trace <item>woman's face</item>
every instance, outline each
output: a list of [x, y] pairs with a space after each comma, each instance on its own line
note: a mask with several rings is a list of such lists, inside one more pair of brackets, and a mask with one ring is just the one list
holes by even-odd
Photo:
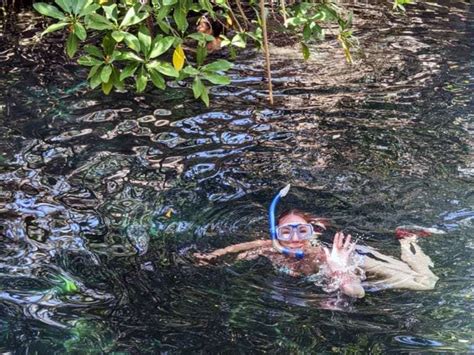
[[[293, 249], [302, 249], [310, 246], [310, 240], [299, 240], [295, 232], [291, 239], [287, 241], [279, 241], [281, 246]], [[302, 217], [295, 214], [289, 214], [279, 219], [279, 226], [286, 224], [307, 224], [308, 222]]]
[[197, 27], [197, 32], [200, 32], [205, 34], [212, 35], [212, 31], [211, 27], [207, 21], [203, 19], [201, 19], [198, 24]]

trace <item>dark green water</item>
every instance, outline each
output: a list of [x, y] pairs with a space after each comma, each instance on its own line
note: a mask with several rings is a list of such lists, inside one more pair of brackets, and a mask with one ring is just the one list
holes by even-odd
[[[210, 110], [193, 100], [190, 90], [149, 91], [145, 94], [117, 93], [106, 97], [86, 89], [83, 71], [54, 53], [61, 52], [61, 39], [53, 36], [32, 47], [42, 23], [29, 12], [1, 20], [0, 55], [0, 352], [25, 353], [103, 352], [122, 351], [134, 353], [229, 352], [326, 353], [449, 352], [468, 353], [473, 351], [473, 234], [474, 207], [472, 143], [473, 123], [473, 8], [465, 2], [437, 2], [410, 7], [406, 17], [388, 13], [389, 4], [354, 7], [357, 32], [365, 54], [348, 67], [334, 41], [319, 49], [310, 62], [301, 62], [299, 52], [285, 48], [273, 49], [276, 105], [266, 105], [262, 58], [250, 53], [243, 54], [233, 72], [233, 84], [215, 89]], [[282, 206], [304, 209], [331, 219], [335, 227], [324, 237], [329, 240], [337, 226], [387, 254], [400, 255], [392, 230], [399, 225], [414, 224], [443, 229], [446, 234], [422, 240], [421, 247], [432, 257], [440, 280], [435, 290], [422, 292], [393, 290], [373, 293], [358, 301], [327, 294], [314, 285], [277, 274], [266, 260], [206, 267], [196, 267], [191, 256], [194, 251], [210, 250], [267, 235], [266, 209], [274, 193], [289, 182], [294, 186]]]

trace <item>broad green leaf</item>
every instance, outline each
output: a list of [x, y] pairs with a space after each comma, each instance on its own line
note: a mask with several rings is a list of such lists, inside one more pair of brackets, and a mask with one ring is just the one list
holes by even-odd
[[191, 76], [195, 76], [199, 74], [200, 72], [196, 68], [192, 68], [194, 67], [188, 65], [187, 67], [183, 69], [183, 71], [184, 73], [189, 75]]
[[213, 11], [213, 7], [209, 0], [199, 0], [199, 4], [201, 8], [210, 13], [214, 12]]
[[226, 71], [232, 67], [234, 65], [233, 64], [225, 60], [218, 60], [214, 62], [213, 62], [202, 67], [202, 70], [207, 71], [213, 72], [220, 71]]
[[138, 73], [136, 80], [136, 88], [138, 93], [143, 92], [146, 88], [148, 80], [148, 78], [147, 74], [144, 69], [143, 66], [141, 66]]
[[174, 77], [176, 78], [179, 77], [179, 73], [170, 63], [164, 62], [159, 62], [155, 61], [148, 64], [148, 67], [154, 69], [167, 76]]
[[153, 42], [149, 57], [152, 59], [157, 57], [163, 54], [164, 53], [173, 45], [175, 38], [171, 36], [168, 36]]
[[74, 3], [74, 5], [72, 9], [74, 14], [77, 15], [78, 15], [83, 8], [89, 3], [91, 3], [87, 0], [75, 0]]
[[102, 82], [100, 76], [100, 70], [98, 70], [90, 79], [90, 85], [92, 89], [94, 89], [99, 86]]
[[110, 78], [110, 76], [112, 72], [112, 67], [111, 65], [107, 65], [103, 67], [100, 74], [101, 80], [104, 83], [108, 82]]
[[138, 38], [140, 42], [140, 46], [143, 53], [144, 53], [147, 57], [150, 50], [151, 44], [152, 39], [147, 28], [143, 26], [142, 25], [138, 33]]
[[185, 60], [185, 54], [183, 49], [181, 45], [177, 46], [179, 47], [176, 47], [173, 53], [173, 57], [172, 59], [174, 68], [177, 70], [181, 70], [183, 68]]
[[138, 63], [133, 63], [128, 65], [121, 71], [121, 72], [119, 77], [121, 81], [133, 75], [135, 72], [138, 66]]
[[80, 17], [86, 16], [91, 14], [93, 12], [100, 8], [100, 6], [99, 5], [95, 3], [92, 3], [86, 6], [80, 11], [79, 16]]
[[308, 60], [310, 56], [310, 52], [308, 47], [305, 43], [301, 43], [303, 56], [304, 60]]
[[120, 58], [120, 59], [124, 60], [128, 60], [142, 63], [145, 61], [140, 57], [139, 56], [132, 52], [123, 52]]
[[164, 6], [168, 6], [176, 4], [179, 1], [177, 0], [163, 0], [163, 4]]
[[111, 35], [117, 43], [120, 43], [124, 38], [124, 31], [113, 31]]
[[204, 87], [204, 89], [201, 95], [201, 99], [205, 104], [208, 108], [209, 106], [209, 98], [208, 91], [207, 87]]
[[78, 61], [79, 64], [85, 66], [94, 66], [103, 64], [103, 61], [100, 60], [91, 56], [86, 55], [79, 58]]
[[147, 72], [149, 72], [151, 79], [153, 83], [156, 87], [162, 89], [163, 91], [166, 87], [166, 83], [164, 79], [156, 70], [152, 69], [151, 69]]
[[199, 77], [195, 77], [192, 86], [192, 88], [194, 96], [196, 99], [200, 97], [205, 89], [205, 87]]
[[232, 39], [231, 44], [236, 47], [241, 48], [245, 48], [246, 46], [246, 42], [244, 36], [245, 35], [238, 33], [240, 34], [235, 35]]
[[130, 33], [126, 32], [121, 32], [123, 33], [125, 42], [129, 48], [130, 48], [138, 53], [141, 49], [140, 46], [140, 42], [138, 38], [134, 35]]
[[116, 46], [116, 42], [112, 37], [111, 35], [107, 35], [103, 37], [102, 42], [102, 47], [105, 54], [111, 56], [114, 51]]
[[231, 79], [226, 76], [221, 75], [213, 73], [203, 73], [203, 78], [209, 81], [214, 84], [219, 85], [227, 85], [231, 83]]
[[210, 42], [214, 40], [215, 39], [213, 36], [199, 32], [196, 32], [186, 36], [193, 39], [199, 42]]
[[68, 25], [70, 24], [66, 22], [59, 22], [55, 24], [50, 25], [41, 33], [41, 37], [42, 36], [48, 33], [56, 31], [63, 28]]
[[75, 35], [82, 41], [84, 41], [87, 37], [87, 33], [84, 27], [81, 23], [77, 22], [73, 25]]
[[116, 60], [122, 60], [122, 52], [121, 52], [118, 50], [114, 50], [110, 56], [109, 57], [109, 63], [111, 63], [115, 61]]
[[66, 52], [69, 57], [72, 58], [76, 52], [78, 48], [78, 40], [77, 36], [73, 33], [70, 33], [67, 39], [66, 44]]
[[88, 80], [92, 78], [97, 72], [100, 69], [101, 65], [94, 65], [91, 69], [89, 73], [87, 78]]
[[179, 30], [182, 32], [185, 32], [188, 26], [187, 18], [186, 17], [187, 13], [183, 8], [179, 7], [175, 8], [175, 9], [173, 13], [173, 17]]
[[71, 0], [55, 0], [55, 3], [66, 13], [72, 13], [73, 3], [73, 1]]
[[103, 54], [101, 50], [97, 47], [93, 45], [85, 45], [84, 48], [85, 51], [89, 54], [98, 58], [103, 59]]
[[102, 6], [106, 15], [106, 18], [113, 21], [115, 23], [117, 23], [117, 19], [118, 15], [117, 6], [116, 4], [111, 4], [113, 5], [106, 6]]
[[36, 3], [34, 4], [33, 5], [34, 9], [43, 15], [46, 16], [61, 20], [64, 20], [66, 17], [61, 11], [54, 6], [44, 3]]
[[120, 73], [118, 69], [114, 67], [113, 70], [111, 77], [113, 84], [118, 90], [124, 90], [124, 83], [120, 78]]
[[114, 24], [108, 20], [103, 16], [96, 13], [91, 13], [93, 14], [88, 15], [86, 19], [86, 23], [87, 27], [91, 29], [102, 30], [110, 30], [114, 29]]
[[198, 66], [201, 66], [204, 62], [205, 59], [207, 55], [207, 51], [206, 46], [198, 46], [197, 48], [196, 55], [196, 59]]
[[113, 87], [113, 80], [112, 78], [106, 83], [102, 82], [102, 90], [105, 95], [108, 95], [111, 91]]
[[168, 23], [161, 20], [162, 21], [158, 21], [158, 25], [163, 33], [168, 34], [170, 33], [171, 29], [170, 25]]
[[127, 12], [119, 27], [122, 28], [134, 25], [142, 21], [146, 18], [148, 17], [149, 13], [145, 12], [144, 12], [137, 14], [136, 11], [136, 7], [131, 7]]

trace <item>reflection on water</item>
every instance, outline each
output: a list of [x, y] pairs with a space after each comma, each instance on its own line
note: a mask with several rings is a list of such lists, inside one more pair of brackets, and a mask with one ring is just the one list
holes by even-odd
[[[61, 39], [54, 35], [32, 48], [41, 25], [29, 12], [3, 21], [0, 36], [0, 264], [0, 350], [71, 351], [244, 351], [336, 352], [341, 351], [472, 351], [472, 270], [473, 194], [471, 184], [474, 171], [470, 142], [472, 131], [472, 19], [467, 21], [472, 8], [466, 2], [417, 4], [404, 16], [382, 12], [381, 6], [354, 6], [358, 33], [364, 50], [352, 67], [345, 64], [342, 52], [331, 42], [320, 47], [308, 62], [302, 62], [296, 49], [274, 48], [275, 107], [266, 106], [262, 60], [248, 52], [232, 72], [232, 85], [213, 88], [212, 108], [206, 109], [180, 88], [142, 94], [116, 93], [107, 97], [88, 91], [82, 70], [49, 53], [60, 53]], [[422, 241], [424, 249], [434, 260], [436, 273], [441, 279], [434, 292], [384, 291], [356, 301], [325, 293], [318, 286], [276, 274], [265, 260], [210, 267], [196, 267], [190, 253], [266, 236], [266, 208], [274, 192], [289, 182], [295, 186], [283, 205], [304, 209], [332, 219], [334, 225], [389, 254], [399, 255], [392, 229], [399, 225], [413, 224], [442, 229], [448, 233]]]

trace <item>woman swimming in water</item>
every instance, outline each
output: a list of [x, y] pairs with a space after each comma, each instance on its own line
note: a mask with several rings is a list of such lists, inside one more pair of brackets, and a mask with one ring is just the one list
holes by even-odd
[[[229, 254], [237, 254], [237, 260], [249, 260], [262, 256], [268, 258], [276, 268], [292, 276], [298, 277], [318, 274], [326, 278], [328, 285], [327, 289], [332, 291], [337, 289], [348, 296], [360, 298], [365, 295], [365, 289], [376, 290], [391, 288], [419, 290], [428, 290], [433, 289], [438, 279], [428, 267], [433, 266], [431, 259], [420, 249], [417, 243], [417, 237], [430, 235], [429, 231], [416, 228], [402, 227], [397, 228], [396, 233], [401, 245], [401, 260], [379, 253], [371, 247], [358, 245], [351, 242], [351, 235], [345, 236], [341, 231], [335, 234], [331, 250], [323, 246], [317, 238], [326, 228], [324, 220], [300, 211], [292, 210], [283, 214], [278, 219], [278, 226], [275, 220], [275, 210], [279, 199], [287, 194], [289, 189], [289, 184], [285, 189], [281, 190], [274, 199], [270, 208], [270, 222], [271, 240], [260, 240], [233, 245], [225, 248], [216, 250], [208, 254], [194, 254], [202, 262], [211, 262], [222, 256]], [[441, 231], [430, 230], [436, 233]]]

